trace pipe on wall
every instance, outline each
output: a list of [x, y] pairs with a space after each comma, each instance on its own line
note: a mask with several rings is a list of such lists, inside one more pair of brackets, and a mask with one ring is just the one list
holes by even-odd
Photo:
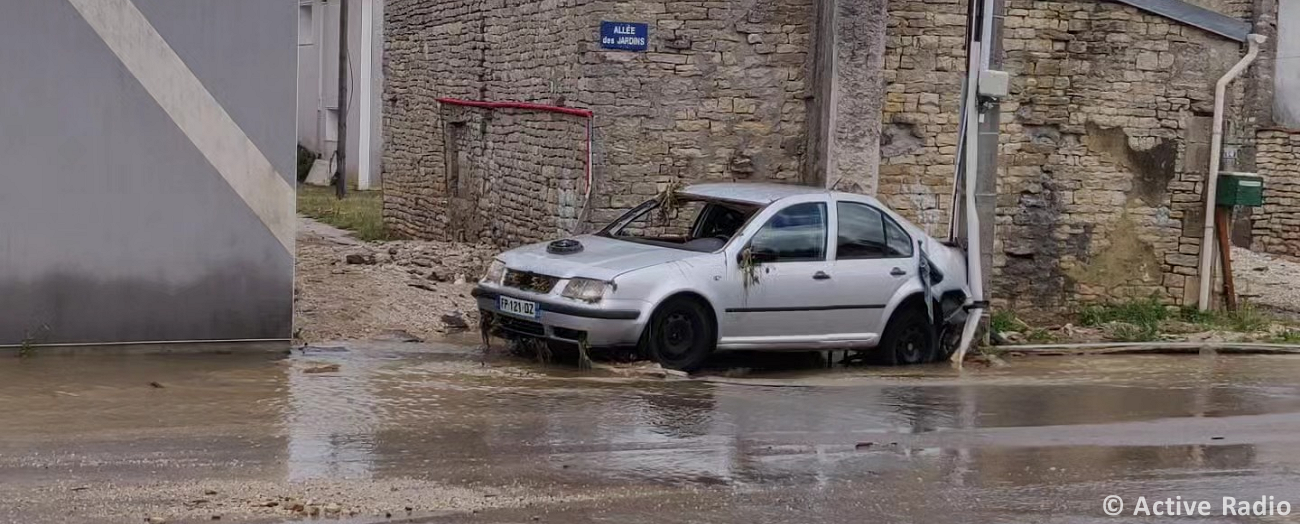
[[971, 40], [969, 53], [963, 118], [966, 122], [964, 185], [964, 204], [967, 247], [966, 245], [968, 284], [971, 294], [970, 301], [966, 304], [968, 315], [958, 346], [950, 360], [960, 369], [967, 352], [973, 343], [975, 334], [987, 306], [987, 302], [984, 296], [979, 215], [975, 204], [976, 182], [975, 170], [978, 163], [978, 99], [977, 94], [982, 44], [979, 40]]
[[1205, 203], [1204, 220], [1204, 227], [1201, 245], [1200, 276], [1198, 308], [1204, 311], [1210, 308], [1210, 302], [1213, 267], [1214, 225], [1213, 217], [1217, 195], [1217, 179], [1219, 174], [1221, 150], [1222, 151], [1224, 99], [1227, 85], [1242, 73], [1258, 56], [1261, 45], [1267, 38], [1257, 34], [1247, 35], [1248, 53], [1217, 81], [1215, 89], [1215, 103], [1213, 117], [1209, 172], [1204, 184]]

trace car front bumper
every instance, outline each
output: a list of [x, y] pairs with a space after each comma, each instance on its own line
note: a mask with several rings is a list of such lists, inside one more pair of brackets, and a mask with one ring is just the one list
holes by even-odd
[[[495, 327], [505, 333], [576, 343], [585, 336], [588, 345], [592, 347], [636, 346], [649, 315], [644, 314], [640, 303], [633, 301], [618, 301], [617, 306], [603, 308], [563, 302], [511, 290], [490, 288], [480, 285], [471, 292], [482, 312], [490, 313], [483, 318], [493, 318]], [[540, 312], [539, 318], [534, 319], [500, 312], [498, 297], [503, 295], [520, 300], [537, 302]]]

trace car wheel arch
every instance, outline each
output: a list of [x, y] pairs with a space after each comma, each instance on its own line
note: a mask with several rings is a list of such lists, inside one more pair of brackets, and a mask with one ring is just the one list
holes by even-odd
[[[894, 301], [882, 317], [882, 326], [888, 326], [889, 322], [900, 312], [912, 307], [925, 308], [924, 292], [920, 290], [909, 290], [899, 294], [899, 298]], [[935, 314], [940, 316], [941, 320], [946, 315], [945, 306], [955, 301], [957, 307], [961, 307], [965, 303], [966, 295], [964, 291], [959, 289], [946, 290], [938, 296], [934, 297]], [[882, 327], [882, 337], [884, 328]]]
[[[650, 319], [666, 303], [674, 299], [681, 298], [689, 299], [697, 302], [704, 306], [704, 310], [708, 313], [708, 319], [714, 327], [715, 337], [720, 337], [720, 326], [718, 314], [712, 301], [700, 293], [692, 290], [678, 290], [665, 294], [656, 301], [653, 307], [649, 309], [650, 315]], [[645, 333], [651, 328], [652, 323], [648, 318], [641, 336], [644, 337]]]
[[925, 305], [924, 293], [920, 291], [913, 291], [909, 293], [901, 294], [902, 298], [897, 301], [887, 315], [882, 318], [882, 324], [887, 326], [892, 319], [900, 312], [913, 307], [924, 309]]

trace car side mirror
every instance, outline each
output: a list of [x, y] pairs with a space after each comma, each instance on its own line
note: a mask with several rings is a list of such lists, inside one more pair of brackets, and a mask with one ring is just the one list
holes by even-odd
[[737, 262], [742, 264], [748, 250], [750, 258], [753, 262], [762, 263], [775, 262], [778, 258], [777, 253], [769, 250], [754, 250], [752, 246], [748, 246], [737, 255]]

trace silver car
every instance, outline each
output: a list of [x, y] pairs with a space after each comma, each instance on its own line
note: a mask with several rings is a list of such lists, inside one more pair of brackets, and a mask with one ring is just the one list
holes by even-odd
[[871, 350], [883, 361], [902, 365], [946, 358], [955, 327], [964, 321], [963, 305], [969, 295], [963, 251], [932, 238], [872, 197], [793, 185], [720, 183], [696, 185], [668, 193], [639, 205], [595, 234], [524, 246], [499, 254], [473, 292], [488, 327], [506, 337], [527, 337], [601, 347], [635, 347], [667, 368], [690, 370], [699, 367], [716, 350]]

